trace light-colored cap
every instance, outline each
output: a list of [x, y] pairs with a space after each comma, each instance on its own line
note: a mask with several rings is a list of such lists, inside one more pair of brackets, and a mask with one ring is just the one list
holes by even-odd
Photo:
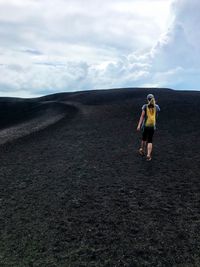
[[155, 97], [154, 96], [153, 94], [148, 94], [147, 96], [147, 100], [150, 100]]

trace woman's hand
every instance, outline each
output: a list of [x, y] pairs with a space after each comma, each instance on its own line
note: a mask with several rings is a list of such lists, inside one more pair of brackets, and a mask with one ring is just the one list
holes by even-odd
[[142, 123], [143, 123], [145, 116], [145, 112], [143, 109], [142, 111], [139, 122], [138, 121], [137, 131], [140, 131]]

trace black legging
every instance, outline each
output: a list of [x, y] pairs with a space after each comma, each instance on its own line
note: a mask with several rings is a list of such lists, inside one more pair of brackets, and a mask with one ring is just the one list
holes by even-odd
[[144, 127], [143, 133], [142, 135], [142, 139], [143, 141], [147, 141], [147, 143], [152, 143], [153, 139], [154, 131], [154, 127]]

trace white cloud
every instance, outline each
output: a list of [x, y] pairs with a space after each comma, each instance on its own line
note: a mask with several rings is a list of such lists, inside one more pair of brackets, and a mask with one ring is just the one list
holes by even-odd
[[198, 82], [200, 52], [199, 48], [200, 36], [198, 29], [199, 15], [198, 11], [200, 6], [197, 0], [191, 2], [184, 0], [125, 0], [110, 0], [103, 2], [99, 0], [75, 0], [54, 0], [50, 1], [44, 0], [6, 0], [0, 0], [0, 37], [1, 41], [0, 48], [0, 93], [10, 95], [32, 96], [59, 91], [70, 91], [100, 88], [153, 85], [180, 88], [188, 86], [188, 88], [197, 88]]
[[153, 81], [159, 84], [173, 87], [179, 89], [200, 89], [199, 83], [200, 81], [199, 75], [200, 65], [199, 66], [200, 58], [200, 52], [199, 48], [200, 44], [200, 34], [198, 30], [198, 25], [200, 21], [200, 13], [199, 15], [200, 2], [196, 0], [191, 1], [179, 0], [174, 0], [172, 6], [173, 16], [173, 20], [168, 30], [151, 50], [152, 60], [151, 59], [152, 65]]

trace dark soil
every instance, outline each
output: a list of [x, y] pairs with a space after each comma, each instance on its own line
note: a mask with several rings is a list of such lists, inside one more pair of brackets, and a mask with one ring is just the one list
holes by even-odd
[[[38, 266], [50, 267], [57, 266], [75, 267], [134, 266], [178, 266], [183, 267], [200, 266], [200, 145], [199, 141], [200, 131], [200, 93], [175, 91], [164, 89], [123, 89], [119, 90], [94, 91], [60, 94], [29, 100], [0, 99], [0, 109], [2, 113], [0, 117], [1, 128], [19, 125], [24, 121], [36, 119], [44, 112], [54, 117], [53, 109], [64, 111], [66, 116], [42, 130], [30, 132], [30, 134], [16, 140], [11, 136], [8, 142], [0, 146], [0, 267], [13, 266], [17, 267]], [[137, 154], [141, 133], [136, 132], [136, 127], [146, 96], [149, 92], [154, 92], [161, 110], [154, 140], [154, 150], [152, 162], [148, 162]]]

